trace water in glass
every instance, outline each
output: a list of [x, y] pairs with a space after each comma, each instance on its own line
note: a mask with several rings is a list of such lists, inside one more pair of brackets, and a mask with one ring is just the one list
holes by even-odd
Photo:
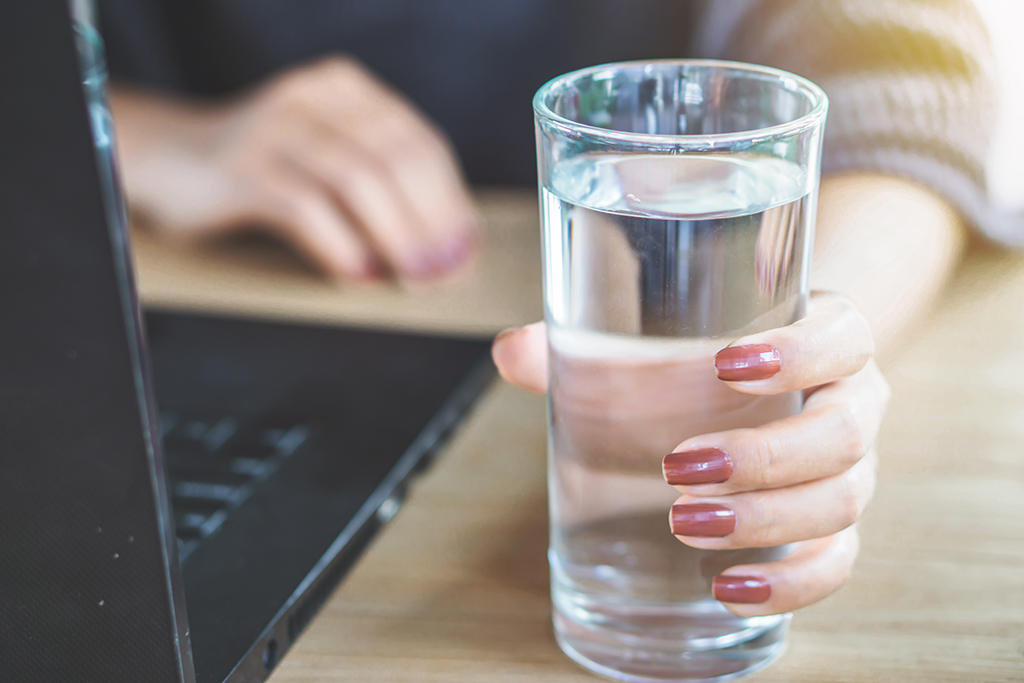
[[740, 619], [711, 597], [711, 578], [727, 567], [781, 557], [786, 548], [716, 551], [689, 548], [670, 534], [667, 514], [679, 494], [662, 479], [661, 460], [681, 442], [695, 435], [760, 425], [800, 410], [799, 394], [759, 397], [738, 393], [716, 378], [712, 359], [716, 352], [741, 335], [788, 324], [802, 315], [813, 206], [800, 166], [776, 157], [737, 154], [623, 155], [601, 153], [580, 155], [555, 167], [541, 194], [550, 372], [549, 480], [551, 504], [550, 563], [556, 634], [564, 650], [597, 671], [624, 680], [725, 680], [773, 660], [784, 644], [788, 616]]

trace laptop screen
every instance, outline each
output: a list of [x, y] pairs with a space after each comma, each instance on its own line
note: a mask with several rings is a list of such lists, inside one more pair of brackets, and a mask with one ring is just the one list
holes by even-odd
[[[72, 25], [66, 0], [0, 3], [0, 257], [0, 605], [0, 667], [5, 681], [183, 681], [193, 677], [187, 659], [181, 592], [172, 583], [174, 555], [151, 419], [147, 406], [138, 313], [125, 243], [123, 212], [112, 200], [111, 168], [99, 165], [75, 46], [88, 47], [88, 27]], [[92, 103], [92, 114], [103, 113]]]

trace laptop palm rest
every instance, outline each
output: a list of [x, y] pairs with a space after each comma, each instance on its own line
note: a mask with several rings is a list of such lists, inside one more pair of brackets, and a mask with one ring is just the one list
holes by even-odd
[[146, 319], [155, 387], [164, 433], [164, 458], [177, 526], [194, 663], [198, 683], [218, 683], [227, 680], [261, 680], [270, 671], [375, 532], [395, 512], [411, 475], [420, 470], [493, 376], [488, 341], [381, 333], [150, 311]]

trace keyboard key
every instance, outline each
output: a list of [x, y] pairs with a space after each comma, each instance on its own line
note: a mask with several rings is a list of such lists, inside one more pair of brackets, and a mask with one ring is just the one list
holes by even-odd
[[248, 487], [190, 481], [180, 481], [175, 484], [173, 489], [174, 495], [181, 498], [217, 502], [225, 504], [238, 505], [249, 495]]
[[166, 410], [160, 417], [164, 448], [164, 458], [172, 494], [179, 548], [182, 559], [192, 552], [201, 541], [217, 532], [235, 509], [251, 495], [253, 487], [274, 474], [283, 459], [291, 455], [309, 439], [311, 432], [309, 425], [266, 420], [247, 425], [230, 416], [183, 416]]
[[207, 431], [202, 438], [203, 446], [209, 451], [217, 451], [237, 430], [238, 423], [236, 419], [228, 417], [220, 420]]
[[232, 459], [218, 454], [212, 454], [204, 452], [192, 452], [172, 451], [167, 454], [167, 471], [173, 481], [188, 481], [237, 486], [244, 485], [256, 477], [252, 472], [254, 468], [243, 465], [237, 467]]
[[244, 475], [261, 480], [266, 478], [276, 468], [270, 463], [261, 460], [249, 458], [234, 458], [229, 461], [229, 466], [232, 472], [240, 475]]
[[241, 430], [222, 447], [222, 452], [233, 458], [240, 458], [264, 460], [275, 457], [277, 453], [277, 444], [286, 432], [282, 430], [261, 430], [255, 431]]
[[276, 449], [279, 454], [286, 457], [290, 455], [300, 446], [304, 443], [309, 436], [310, 430], [308, 426], [300, 424], [293, 427], [280, 437], [276, 444]]
[[209, 429], [207, 423], [199, 421], [191, 421], [182, 425], [178, 432], [183, 438], [193, 441], [201, 441], [205, 436]]
[[207, 518], [205, 522], [200, 526], [199, 531], [202, 538], [208, 537], [217, 531], [221, 527], [228, 516], [228, 510], [222, 509], [215, 512]]
[[208, 519], [208, 515], [197, 513], [186, 513], [180, 517], [179, 526], [183, 528], [198, 529]]

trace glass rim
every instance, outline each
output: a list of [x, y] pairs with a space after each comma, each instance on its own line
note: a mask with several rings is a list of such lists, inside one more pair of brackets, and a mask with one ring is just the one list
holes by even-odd
[[[828, 109], [828, 97], [822, 88], [808, 79], [789, 72], [771, 67], [735, 61], [707, 59], [657, 59], [616, 62], [587, 67], [558, 76], [545, 83], [535, 94], [532, 103], [535, 116], [568, 132], [583, 133], [605, 140], [625, 143], [704, 147], [741, 142], [753, 142], [788, 137], [796, 135], [821, 123]], [[754, 75], [766, 76], [777, 81], [785, 90], [805, 96], [812, 106], [810, 111], [792, 120], [770, 126], [726, 133], [696, 134], [662, 134], [621, 131], [573, 121], [554, 112], [546, 102], [554, 92], [586, 77], [604, 71], [659, 65], [708, 67]]]

